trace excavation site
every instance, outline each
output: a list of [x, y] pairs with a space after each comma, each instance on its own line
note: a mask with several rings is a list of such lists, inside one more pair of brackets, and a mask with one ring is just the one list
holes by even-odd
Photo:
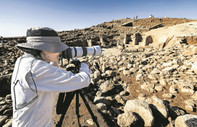
[[[153, 18], [131, 19], [128, 18], [109, 21], [83, 29], [76, 29], [68, 31], [57, 31], [61, 41], [71, 47], [87, 47], [100, 46], [102, 50], [101, 55], [96, 56], [92, 55], [79, 58], [80, 62], [85, 62], [89, 65], [91, 72], [91, 83], [88, 87], [72, 92], [72, 97], [65, 93], [61, 93], [61, 99], [57, 97], [57, 101], [53, 113], [54, 127], [197, 127], [197, 20], [193, 20], [184, 18]], [[17, 44], [26, 42], [26, 37], [0, 37], [0, 126], [5, 127], [12, 127], [13, 109], [11, 94], [11, 79], [16, 59], [22, 55], [22, 51], [15, 47]], [[66, 70], [68, 67], [73, 66], [68, 59], [61, 59], [59, 63], [61, 68]]]

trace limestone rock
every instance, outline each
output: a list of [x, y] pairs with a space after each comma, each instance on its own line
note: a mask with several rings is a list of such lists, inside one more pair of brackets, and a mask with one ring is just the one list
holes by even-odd
[[5, 124], [1, 127], [12, 127], [12, 119], [10, 120]]
[[165, 88], [161, 85], [156, 85], [155, 88], [156, 91], [159, 92], [163, 91], [164, 89]]
[[154, 118], [152, 112], [152, 110], [150, 108], [148, 103], [144, 101], [140, 100], [128, 100], [126, 103], [125, 107], [124, 108], [124, 112], [134, 112], [140, 115], [144, 121], [145, 122], [145, 126], [153, 126], [154, 122]]
[[124, 105], [125, 104], [124, 101], [120, 95], [116, 95], [115, 98], [117, 102], [123, 104]]
[[176, 106], [172, 106], [169, 108], [170, 112], [170, 116], [172, 119], [176, 119], [178, 116], [181, 116], [186, 114], [186, 111], [185, 110], [180, 108]]
[[100, 85], [100, 89], [102, 93], [103, 91], [103, 93], [108, 91], [112, 89], [114, 87], [112, 83], [111, 84], [108, 80], [106, 81]]
[[93, 78], [96, 80], [98, 80], [99, 79], [101, 75], [99, 71], [97, 69], [93, 74]]
[[5, 98], [6, 103], [11, 103], [12, 102], [11, 98], [11, 94], [8, 94]]
[[184, 103], [186, 104], [185, 107], [186, 110], [192, 111], [196, 110], [195, 107], [196, 109], [197, 102], [197, 101], [196, 101], [192, 99], [187, 99], [189, 100], [185, 100]]
[[196, 102], [197, 100], [197, 90], [193, 96], [192, 94], [192, 100], [193, 98]]
[[125, 113], [118, 115], [117, 122], [120, 127], [128, 127], [126, 126], [133, 127], [144, 127], [144, 125], [143, 121], [139, 121], [138, 117], [133, 113], [131, 112], [125, 112]]
[[180, 116], [176, 118], [175, 123], [175, 127], [196, 127], [197, 125], [197, 115], [187, 114], [186, 115]]
[[0, 126], [2, 126], [2, 125], [8, 117], [9, 116], [1, 116], [0, 114]]
[[108, 70], [104, 73], [108, 76], [115, 76], [116, 73], [115, 72], [111, 70]]
[[92, 118], [89, 119], [85, 121], [87, 122], [87, 123], [92, 126], [94, 125], [94, 122]]
[[167, 86], [167, 81], [164, 79], [160, 79], [159, 81], [161, 85], [165, 86], [166, 84]]
[[156, 108], [159, 110], [162, 115], [166, 118], [168, 118], [169, 114], [169, 105], [164, 101], [156, 97], [153, 97], [146, 99], [146, 102], [150, 103], [148, 104], [153, 104], [155, 107]]
[[173, 94], [169, 93], [164, 93], [162, 96], [166, 99], [171, 99], [175, 96]]
[[177, 94], [178, 92], [178, 86], [176, 85], [171, 85], [169, 89], [169, 92], [172, 94]]
[[179, 85], [180, 91], [184, 93], [193, 94], [194, 94], [195, 90], [194, 92], [194, 86], [191, 84], [185, 83], [181, 83], [181, 85]]
[[138, 81], [142, 78], [142, 74], [138, 74], [136, 77], [137, 82]]
[[108, 99], [107, 101], [107, 97], [102, 97], [96, 96], [94, 99], [94, 103], [98, 104], [96, 103], [102, 103], [106, 105], [110, 105], [111, 103]]
[[197, 75], [197, 62], [194, 62], [192, 65], [192, 69]]
[[99, 104], [96, 104], [97, 109], [100, 110], [106, 110], [107, 108], [107, 106], [106, 105], [102, 103], [97, 103]]
[[126, 76], [130, 76], [130, 74], [133, 74], [129, 71], [131, 70], [123, 70], [123, 75]]

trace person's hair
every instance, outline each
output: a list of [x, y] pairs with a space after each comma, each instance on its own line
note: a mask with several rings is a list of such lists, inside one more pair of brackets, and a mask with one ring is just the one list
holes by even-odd
[[32, 55], [36, 58], [41, 58], [41, 52], [43, 51], [40, 50], [27, 48], [19, 48], [24, 52]]

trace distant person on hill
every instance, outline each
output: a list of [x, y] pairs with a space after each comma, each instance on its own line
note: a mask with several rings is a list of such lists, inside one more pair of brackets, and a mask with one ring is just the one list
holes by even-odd
[[12, 77], [11, 86], [11, 91], [13, 103], [13, 120], [12, 127], [53, 127], [52, 112], [55, 105], [56, 97], [58, 92], [65, 92], [72, 91], [86, 87], [90, 84], [90, 72], [89, 68], [86, 63], [81, 63], [80, 73], [74, 74], [72, 72], [63, 70], [58, 67], [59, 56], [61, 52], [68, 48], [68, 46], [60, 41], [57, 32], [50, 28], [45, 27], [43, 28], [31, 28], [27, 30], [27, 43], [20, 43], [16, 46], [23, 51], [24, 51], [24, 55], [17, 59]]

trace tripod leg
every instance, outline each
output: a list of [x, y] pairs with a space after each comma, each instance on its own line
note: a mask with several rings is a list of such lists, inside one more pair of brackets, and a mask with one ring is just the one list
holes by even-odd
[[64, 101], [63, 103], [62, 101], [63, 106], [61, 107], [64, 107], [64, 110], [62, 110], [62, 114], [58, 123], [56, 126], [57, 127], [61, 127], [62, 126], [62, 122], [66, 113], [71, 102], [75, 94], [74, 92], [68, 92], [70, 93], [66, 93], [66, 97]]
[[65, 93], [59, 93], [59, 95], [56, 108], [56, 112], [57, 114], [61, 114], [64, 109], [64, 105], [63, 104], [65, 96]]
[[86, 98], [84, 96], [80, 91], [79, 93], [81, 97], [89, 112], [94, 122], [96, 123], [97, 127], [100, 127], [97, 121], [97, 119], [94, 115], [88, 103], [87, 102]]
[[80, 117], [79, 114], [79, 93], [77, 91], [76, 96], [76, 113], [79, 127], [81, 127], [79, 117]]

